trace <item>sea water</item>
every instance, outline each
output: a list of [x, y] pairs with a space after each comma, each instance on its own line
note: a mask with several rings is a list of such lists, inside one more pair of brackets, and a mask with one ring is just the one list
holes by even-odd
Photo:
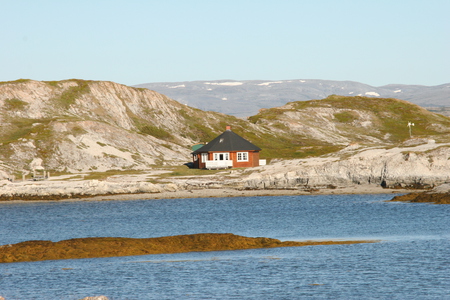
[[295, 196], [119, 201], [0, 203], [0, 246], [30, 240], [60, 240], [85, 237], [126, 237], [143, 238], [196, 233], [230, 233], [252, 237], [268, 237], [283, 240], [380, 240], [376, 243], [279, 248], [155, 255], [0, 264], [0, 295], [8, 299], [80, 299], [87, 296], [104, 295], [112, 299], [370, 299], [450, 299], [450, 205], [442, 205], [387, 202], [394, 195], [349, 195]]

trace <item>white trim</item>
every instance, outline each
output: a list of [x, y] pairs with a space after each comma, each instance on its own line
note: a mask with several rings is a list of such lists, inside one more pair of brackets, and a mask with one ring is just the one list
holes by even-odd
[[231, 160], [218, 160], [216, 161], [212, 160], [210, 161], [206, 161], [205, 168], [208, 169], [222, 169], [229, 168], [233, 167], [233, 161]]
[[222, 161], [226, 160], [225, 161], [229, 160], [230, 154], [229, 152], [217, 152], [213, 153], [213, 160], [216, 161]]
[[247, 152], [237, 152], [237, 161], [241, 162], [242, 161], [249, 161], [249, 153]]

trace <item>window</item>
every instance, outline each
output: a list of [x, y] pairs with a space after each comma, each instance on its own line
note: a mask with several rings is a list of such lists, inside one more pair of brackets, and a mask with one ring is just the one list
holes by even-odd
[[237, 161], [248, 161], [248, 152], [237, 152]]
[[229, 153], [214, 153], [214, 160], [229, 160]]
[[208, 159], [208, 153], [203, 153], [201, 154], [202, 156], [201, 160], [203, 163], [206, 162]]

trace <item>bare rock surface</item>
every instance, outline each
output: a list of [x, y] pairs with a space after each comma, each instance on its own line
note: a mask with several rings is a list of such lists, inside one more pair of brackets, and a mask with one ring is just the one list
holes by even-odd
[[276, 188], [324, 188], [332, 186], [338, 187], [363, 184], [372, 184], [390, 188], [431, 188], [450, 180], [450, 144], [437, 144], [432, 141], [430, 143], [409, 147], [397, 147], [389, 149], [376, 148], [350, 152], [346, 158], [342, 152], [328, 157], [279, 161], [263, 167], [259, 167], [258, 171], [254, 171], [241, 179], [245, 188], [261, 189]]

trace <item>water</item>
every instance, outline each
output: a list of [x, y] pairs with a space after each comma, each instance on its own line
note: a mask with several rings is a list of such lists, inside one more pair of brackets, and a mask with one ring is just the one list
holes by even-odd
[[0, 295], [8, 299], [79, 299], [87, 296], [105, 295], [112, 299], [360, 299], [450, 299], [450, 205], [386, 203], [394, 195], [331, 195], [327, 196], [297, 196], [185, 199], [134, 201], [17, 203], [0, 203], [0, 245], [30, 240], [60, 240], [81, 237], [134, 237], [138, 238], [210, 232], [277, 238], [283, 240], [331, 239], [376, 239], [382, 242], [370, 244], [336, 245], [173, 254], [0, 264]]

